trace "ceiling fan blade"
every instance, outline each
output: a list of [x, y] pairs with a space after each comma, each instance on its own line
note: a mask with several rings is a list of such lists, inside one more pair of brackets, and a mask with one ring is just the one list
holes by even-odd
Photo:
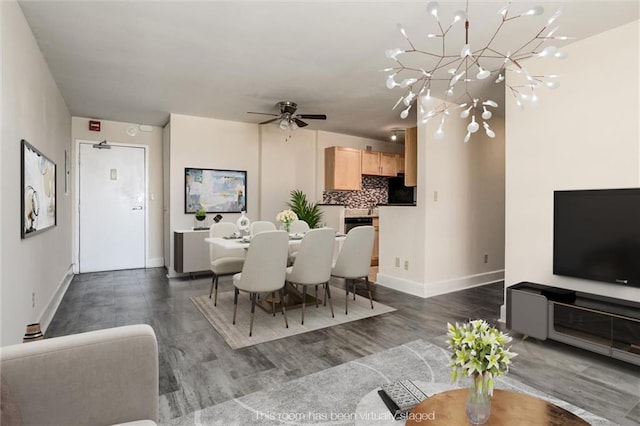
[[300, 114], [296, 115], [300, 118], [307, 119], [313, 119], [326, 120], [327, 118], [327, 116], [323, 114]]
[[246, 112], [249, 114], [254, 114], [265, 115], [276, 116], [276, 117], [280, 115], [278, 114], [269, 113], [253, 112]]
[[301, 128], [306, 126], [309, 124], [297, 118], [293, 118], [293, 119], [299, 128]]
[[279, 119], [278, 117], [273, 119], [272, 119], [259, 123], [259, 125], [266, 124], [273, 122], [278, 120]]

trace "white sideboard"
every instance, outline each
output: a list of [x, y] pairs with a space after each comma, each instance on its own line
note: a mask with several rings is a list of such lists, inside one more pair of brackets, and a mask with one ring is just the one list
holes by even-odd
[[209, 230], [176, 230], [174, 233], [174, 268], [177, 273], [192, 273], [210, 270], [209, 249], [209, 244], [203, 240], [209, 236]]

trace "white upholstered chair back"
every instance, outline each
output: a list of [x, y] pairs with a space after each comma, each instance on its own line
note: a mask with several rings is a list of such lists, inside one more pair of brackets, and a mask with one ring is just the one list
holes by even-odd
[[269, 221], [255, 221], [251, 223], [250, 228], [250, 235], [253, 236], [257, 235], [259, 233], [266, 231], [272, 231], [277, 229], [274, 223]]
[[[241, 248], [235, 249], [226, 249], [213, 244], [209, 244], [210, 261], [225, 257], [245, 257], [245, 250]], [[238, 228], [236, 224], [229, 222], [218, 222], [220, 223], [215, 223], [210, 227], [209, 234], [210, 238], [218, 237], [219, 238], [230, 236], [236, 232], [238, 232]]]
[[332, 271], [331, 275], [344, 278], [358, 278], [367, 276], [369, 273], [374, 242], [375, 234], [375, 230], [373, 226], [358, 226], [350, 230], [347, 235]]
[[295, 261], [290, 271], [287, 275], [287, 281], [298, 284], [320, 284], [328, 282], [330, 278], [335, 240], [335, 230], [331, 228], [310, 229], [302, 239]]
[[298, 219], [293, 221], [290, 226], [290, 232], [293, 233], [303, 233], [309, 232], [310, 228], [306, 221]]
[[247, 253], [243, 268], [241, 273], [234, 276], [234, 285], [241, 290], [249, 292], [272, 292], [281, 288], [284, 286], [288, 252], [288, 234], [284, 231], [273, 230], [261, 232], [253, 237]]

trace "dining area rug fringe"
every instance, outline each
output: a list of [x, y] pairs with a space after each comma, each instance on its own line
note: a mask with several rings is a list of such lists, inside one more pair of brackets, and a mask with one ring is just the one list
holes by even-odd
[[236, 325], [232, 325], [233, 313], [233, 291], [218, 292], [217, 306], [214, 306], [213, 299], [209, 299], [208, 294], [190, 298], [207, 320], [224, 339], [232, 349], [238, 349], [282, 338], [367, 318], [395, 311], [395, 308], [373, 301], [374, 309], [372, 309], [368, 298], [357, 295], [354, 302], [352, 292], [349, 296], [348, 312], [345, 316], [344, 305], [345, 290], [331, 286], [331, 292], [333, 303], [335, 318], [331, 317], [329, 306], [320, 305], [316, 308], [315, 304], [308, 304], [305, 309], [305, 318], [304, 325], [301, 324], [301, 308], [287, 309], [289, 328], [285, 328], [282, 312], [278, 310], [275, 316], [268, 312], [256, 307], [252, 337], [249, 336], [249, 330], [251, 302], [247, 294], [241, 293], [238, 302]]

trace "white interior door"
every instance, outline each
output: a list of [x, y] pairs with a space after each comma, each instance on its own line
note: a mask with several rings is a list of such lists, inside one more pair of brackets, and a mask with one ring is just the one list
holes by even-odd
[[80, 143], [79, 158], [79, 272], [85, 272], [141, 268], [145, 267], [145, 211], [146, 207], [145, 162], [145, 150], [141, 147], [130, 147], [110, 145], [110, 149], [95, 149], [92, 143]]

